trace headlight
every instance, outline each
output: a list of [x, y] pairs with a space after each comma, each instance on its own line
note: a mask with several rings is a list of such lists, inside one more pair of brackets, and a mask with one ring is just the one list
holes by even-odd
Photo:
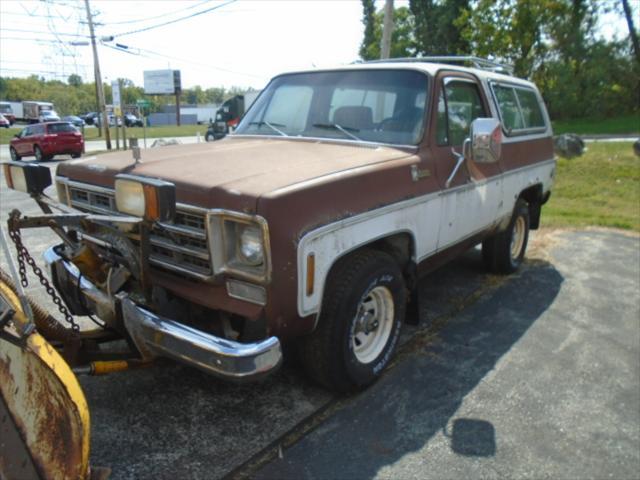
[[216, 211], [209, 215], [208, 221], [210, 234], [210, 244], [214, 274], [227, 274], [234, 277], [264, 284], [268, 282], [270, 274], [270, 259], [267, 222], [261, 217], [226, 211]]
[[155, 179], [130, 175], [116, 175], [115, 192], [116, 208], [120, 212], [154, 221], [164, 221], [171, 220], [175, 214], [175, 186], [171, 183]]
[[238, 225], [238, 229], [240, 230], [239, 239], [239, 251], [241, 259], [249, 265], [256, 266], [263, 263], [264, 259], [262, 236], [262, 231], [257, 226], [249, 225]]
[[3, 165], [4, 169], [5, 180], [9, 188], [26, 193], [35, 194], [41, 194], [52, 182], [50, 170], [44, 166], [20, 162], [8, 162]]

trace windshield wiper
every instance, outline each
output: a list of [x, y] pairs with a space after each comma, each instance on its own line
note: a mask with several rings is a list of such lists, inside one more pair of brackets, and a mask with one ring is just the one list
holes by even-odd
[[318, 128], [331, 129], [337, 130], [343, 133], [347, 136], [353, 139], [359, 141], [363, 140], [349, 132], [359, 132], [360, 130], [356, 128], [348, 127], [344, 127], [336, 123], [316, 123], [311, 126]]
[[253, 121], [255, 122], [250, 122], [249, 125], [255, 125], [259, 127], [263, 125], [266, 125], [281, 135], [287, 137], [288, 135], [276, 127], [279, 127], [286, 128], [286, 125], [281, 124], [277, 123], [272, 123], [265, 121]]

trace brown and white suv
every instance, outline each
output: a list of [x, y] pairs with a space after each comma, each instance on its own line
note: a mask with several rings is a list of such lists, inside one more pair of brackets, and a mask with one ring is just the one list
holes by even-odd
[[[234, 134], [219, 142], [145, 150], [139, 163], [126, 152], [59, 164], [56, 181], [60, 201], [73, 209], [95, 214], [68, 228], [66, 242], [46, 252], [57, 287], [75, 313], [93, 312], [131, 341], [144, 360], [167, 355], [225, 378], [254, 378], [276, 369], [281, 359], [281, 342], [295, 341], [307, 370], [321, 384], [343, 392], [366, 387], [379, 376], [392, 357], [418, 277], [480, 242], [487, 267], [503, 274], [516, 270], [523, 260], [530, 228], [538, 228], [541, 208], [549, 197], [555, 169], [551, 127], [541, 96], [533, 83], [488, 69], [470, 68], [424, 60], [364, 63], [335, 69], [288, 73], [274, 78], [247, 112]], [[129, 214], [116, 223], [112, 214]]]

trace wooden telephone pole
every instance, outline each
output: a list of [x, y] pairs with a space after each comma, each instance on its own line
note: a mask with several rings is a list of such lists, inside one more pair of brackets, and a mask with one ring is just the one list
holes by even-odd
[[90, 32], [91, 42], [93, 51], [94, 69], [94, 73], [98, 99], [98, 113], [100, 116], [100, 124], [104, 127], [106, 146], [109, 151], [112, 148], [111, 143], [109, 123], [106, 111], [104, 92], [100, 70], [98, 56], [97, 48], [91, 11], [89, 4], [89, 0], [84, 0], [87, 14], [87, 18]]

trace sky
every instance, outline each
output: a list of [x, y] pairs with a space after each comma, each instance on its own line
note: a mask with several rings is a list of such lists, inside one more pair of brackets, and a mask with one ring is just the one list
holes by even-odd
[[[347, 64], [357, 60], [364, 27], [362, 23], [362, 6], [360, 0], [183, 0], [179, 1], [161, 0], [130, 1], [122, 0], [89, 0], [96, 27], [96, 37], [104, 39], [98, 47], [102, 78], [107, 82], [117, 78], [129, 78], [137, 85], [143, 85], [143, 70], [180, 69], [184, 89], [198, 85], [204, 88], [223, 86], [261, 89], [276, 74], [286, 71]], [[90, 82], [93, 78], [93, 63], [90, 45], [73, 45], [88, 42], [89, 33], [84, 0], [40, 0], [36, 1], [2, 0], [0, 4], [0, 75], [25, 77], [33, 73], [49, 78], [65, 79], [74, 72]], [[626, 22], [615, 14], [603, 18], [601, 32], [604, 37], [626, 36]], [[195, 14], [204, 13], [167, 25], [141, 30]], [[395, 7], [405, 5], [409, 2], [396, 0]], [[377, 8], [382, 8], [384, 0], [377, 0]]]

